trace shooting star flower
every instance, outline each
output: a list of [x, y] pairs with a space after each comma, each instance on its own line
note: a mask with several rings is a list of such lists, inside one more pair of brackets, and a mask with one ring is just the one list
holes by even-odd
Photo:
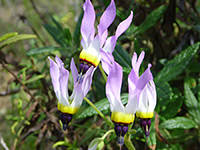
[[80, 71], [84, 74], [87, 69], [91, 66], [97, 67], [101, 59], [100, 51], [101, 49], [107, 52], [107, 51], [112, 52], [114, 49], [117, 40], [120, 35], [125, 32], [131, 23], [133, 17], [133, 13], [131, 12], [130, 16], [125, 20], [119, 24], [116, 31], [116, 35], [109, 37], [106, 41], [106, 39], [108, 35], [108, 27], [110, 26], [114, 19], [116, 14], [116, 10], [114, 0], [111, 0], [111, 2], [101, 17], [99, 25], [97, 26], [98, 32], [98, 33], [95, 37], [95, 29], [94, 25], [95, 21], [95, 11], [93, 6], [90, 0], [86, 0], [83, 6], [84, 14], [81, 26], [81, 30], [82, 40], [81, 42], [83, 49], [80, 54], [79, 58], [81, 62], [80, 67]]
[[[139, 102], [139, 106], [137, 111], [136, 114], [137, 117], [140, 118], [140, 125], [144, 132], [147, 137], [148, 137], [150, 133], [150, 129], [151, 121], [150, 119], [152, 118], [154, 113], [154, 109], [156, 105], [157, 98], [156, 94], [156, 90], [155, 85], [152, 78], [149, 82], [147, 82], [144, 88], [140, 91]], [[143, 61], [145, 53], [143, 52], [139, 55], [138, 61], [134, 61], [137, 59], [137, 54], [135, 53], [134, 52], [132, 64], [133, 68], [136, 73], [136, 76], [139, 77], [139, 69], [142, 61]], [[150, 72], [149, 72], [150, 74], [152, 73]]]
[[[118, 63], [114, 61], [112, 54], [104, 52], [101, 54], [105, 56], [103, 57], [102, 58], [102, 66], [105, 71], [108, 75], [106, 86], [106, 95], [110, 103], [110, 109], [112, 113], [111, 115], [111, 119], [115, 124], [115, 130], [116, 134], [118, 137], [118, 143], [123, 146], [124, 140], [124, 135], [127, 133], [128, 129], [128, 124], [134, 123], [133, 122], [135, 118], [135, 113], [138, 109], [138, 102], [141, 91], [143, 90], [145, 86], [152, 78], [152, 76], [150, 70], [151, 65], [148, 66], [148, 67], [143, 74], [139, 77], [137, 75], [134, 69], [132, 69], [130, 73], [128, 78], [129, 90], [129, 95], [128, 102], [125, 107], [121, 102], [120, 93], [121, 89], [123, 72], [122, 73], [122, 68]], [[133, 61], [137, 61], [135, 57], [133, 57]]]
[[68, 90], [68, 85], [69, 71], [64, 68], [64, 64], [61, 59], [60, 59], [57, 55], [55, 59], [56, 63], [50, 58], [49, 57], [50, 63], [50, 73], [54, 90], [57, 98], [58, 100], [58, 106], [57, 104], [58, 109], [61, 113], [60, 118], [63, 124], [63, 128], [65, 131], [69, 123], [72, 119], [72, 115], [76, 113], [82, 103], [84, 97], [85, 97], [89, 90], [91, 86], [93, 73], [94, 73], [94, 67], [92, 66], [88, 69], [82, 79], [82, 82], [77, 82], [78, 76], [78, 72], [74, 62], [74, 60], [72, 57], [70, 69], [71, 67], [71, 69], [74, 81], [74, 88], [72, 93], [69, 97]]

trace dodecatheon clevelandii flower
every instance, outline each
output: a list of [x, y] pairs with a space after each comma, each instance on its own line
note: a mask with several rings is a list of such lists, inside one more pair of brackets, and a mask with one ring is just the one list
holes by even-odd
[[55, 58], [55, 62], [50, 58], [49, 57], [50, 63], [50, 74], [52, 81], [53, 86], [58, 102], [57, 106], [59, 111], [61, 112], [60, 117], [61, 120], [63, 125], [63, 130], [67, 130], [66, 129], [69, 123], [72, 119], [72, 115], [76, 113], [82, 103], [83, 99], [86, 95], [88, 92], [91, 86], [93, 73], [94, 73], [94, 67], [92, 66], [87, 70], [82, 79], [84, 81], [80, 82], [77, 81], [78, 77], [78, 72], [74, 62], [74, 59], [72, 58], [70, 67], [71, 69], [74, 82], [74, 88], [72, 93], [70, 97], [68, 94], [68, 85], [69, 71], [64, 68], [64, 64], [61, 59], [57, 56]]
[[[140, 125], [144, 132], [146, 136], [147, 137], [148, 137], [150, 133], [150, 129], [151, 121], [150, 119], [152, 118], [154, 113], [154, 109], [156, 105], [157, 97], [155, 85], [152, 78], [145, 86], [142, 90], [139, 97], [139, 106], [137, 111], [136, 114], [137, 117], [140, 118]], [[142, 61], [143, 61], [145, 53], [143, 52], [142, 52], [137, 61], [137, 55], [138, 54], [134, 53], [133, 58], [132, 65], [135, 72], [138, 78], [139, 76], [139, 69]]]
[[90, 66], [98, 67], [97, 66], [101, 60], [100, 49], [101, 49], [105, 51], [110, 51], [111, 53], [114, 49], [117, 40], [120, 35], [125, 32], [131, 23], [133, 17], [133, 13], [131, 12], [130, 16], [125, 20], [119, 24], [116, 31], [116, 35], [111, 37], [106, 40], [106, 39], [108, 35], [108, 28], [112, 23], [114, 19], [116, 14], [116, 10], [114, 0], [111, 0], [111, 1], [110, 5], [106, 8], [105, 12], [101, 16], [99, 25], [97, 26], [98, 32], [96, 36], [95, 35], [95, 26], [94, 28], [95, 21], [95, 17], [96, 17], [94, 8], [90, 0], [85, 0], [85, 2], [83, 6], [84, 14], [82, 21], [81, 28], [82, 41], [81, 42], [83, 49], [80, 54], [79, 58], [81, 62], [80, 67], [80, 71], [83, 75], [87, 70]]
[[129, 94], [128, 103], [124, 106], [121, 101], [120, 94], [122, 82], [122, 78], [123, 74], [122, 68], [118, 63], [114, 61], [112, 54], [104, 52], [101, 54], [105, 56], [103, 57], [102, 58], [102, 66], [105, 71], [108, 75], [106, 86], [106, 95], [110, 103], [110, 109], [112, 113], [111, 115], [111, 119], [115, 124], [115, 130], [116, 134], [118, 137], [118, 143], [123, 146], [124, 140], [124, 135], [127, 133], [128, 129], [128, 124], [134, 123], [133, 122], [135, 117], [135, 113], [138, 109], [138, 100], [141, 92], [149, 81], [152, 80], [152, 76], [150, 70], [150, 65], [140, 77], [137, 76], [133, 68], [130, 73], [128, 78], [129, 90]]

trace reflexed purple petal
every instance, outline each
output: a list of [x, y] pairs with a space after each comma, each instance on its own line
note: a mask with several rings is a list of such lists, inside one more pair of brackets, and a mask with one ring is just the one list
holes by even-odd
[[82, 88], [82, 84], [77, 84], [74, 88], [73, 92], [73, 96], [72, 96], [69, 98], [73, 100], [71, 104], [72, 107], [79, 107], [82, 103], [84, 96], [83, 95]]
[[87, 50], [88, 46], [84, 39], [82, 37], [81, 44], [84, 50]]
[[152, 74], [150, 70], [151, 64], [149, 64], [147, 69], [145, 71], [140, 77], [137, 84], [137, 88], [138, 92], [137, 91], [138, 96], [138, 98], [141, 92], [144, 88], [146, 85], [147, 83], [148, 85], [150, 81], [154, 79], [153, 78]]
[[135, 69], [132, 69], [128, 77], [129, 93], [129, 97], [128, 102], [125, 108], [125, 112], [128, 113], [134, 114], [137, 111], [139, 103], [138, 104], [137, 89], [137, 83], [139, 79], [139, 78], [136, 74], [134, 70]]
[[114, 48], [116, 44], [116, 42], [118, 38], [121, 34], [125, 32], [130, 25], [133, 17], [133, 14], [131, 10], [131, 13], [129, 17], [125, 20], [121, 22], [117, 28], [116, 33], [116, 35], [114, 36], [112, 36], [107, 39], [103, 48], [104, 51], [112, 53], [114, 50]]
[[61, 94], [62, 95], [65, 100], [66, 98], [67, 103], [69, 98], [68, 93], [68, 80], [69, 74], [68, 70], [65, 69], [64, 66], [61, 66], [60, 71], [59, 81]]
[[109, 52], [112, 53], [114, 50], [114, 48], [116, 44], [116, 37], [114, 36], [109, 37], [106, 41], [104, 47], [103, 45], [103, 49], [105, 52]]
[[153, 81], [152, 79], [148, 85], [147, 86], [149, 87], [147, 87], [149, 91], [149, 97], [148, 95], [150, 103], [149, 104], [149, 111], [153, 111], [156, 105], [157, 101], [157, 95], [155, 85]]
[[104, 12], [101, 18], [100, 19], [100, 24], [98, 26], [98, 33], [101, 38], [102, 35], [107, 29], [111, 24], [112, 23], [114, 19], [116, 14], [116, 10], [114, 0], [111, 0], [111, 3], [110, 4]]
[[100, 53], [101, 43], [101, 38], [100, 40], [99, 35], [96, 35], [92, 42], [92, 47], [98, 52], [96, 53]]
[[145, 53], [146, 52], [142, 51], [137, 61], [136, 69], [138, 76], [139, 74], [139, 69], [142, 62], [144, 58], [145, 54]]
[[101, 37], [101, 48], [105, 42], [108, 35], [108, 30], [105, 30]]
[[95, 31], [94, 25], [95, 21], [95, 11], [93, 6], [90, 0], [86, 0], [83, 7], [84, 11], [84, 15], [82, 20], [81, 29], [81, 33], [85, 43], [84, 44], [84, 45], [89, 46], [90, 43], [94, 37]]
[[[149, 93], [148, 88], [146, 85], [140, 93], [139, 100], [139, 111], [146, 112], [150, 111], [149, 110], [149, 103], [150, 105], [149, 98]], [[148, 82], [147, 84], [149, 84]]]
[[70, 68], [71, 69], [74, 82], [74, 86], [75, 86], [77, 78], [78, 78], [78, 71], [74, 62], [74, 60], [72, 57]]
[[133, 12], [131, 10], [131, 13], [128, 18], [120, 23], [117, 28], [116, 33], [116, 41], [118, 37], [127, 30], [130, 25], [132, 21], [133, 16]]
[[140, 66], [143, 60], [145, 55], [144, 51], [142, 51], [138, 59], [137, 60], [137, 55], [134, 51], [134, 54], [132, 60], [132, 66], [138, 76], [139, 76], [139, 72]]
[[132, 66], [135, 71], [135, 68], [137, 60], [137, 54], [138, 53], [134, 52], [132, 58]]
[[138, 110], [139, 102], [138, 104], [138, 99], [137, 95], [136, 90], [132, 93], [129, 93], [129, 96], [127, 105], [125, 107], [125, 113], [132, 114], [133, 114]]
[[103, 51], [102, 49], [100, 53], [102, 58], [101, 61], [103, 70], [108, 74], [109, 74], [110, 70], [112, 66], [113, 65], [111, 65], [114, 60], [114, 58], [111, 53]]
[[132, 69], [128, 77], [129, 92], [129, 94], [134, 92], [136, 89], [137, 83], [139, 79], [139, 78], [135, 72], [134, 69]]
[[93, 74], [95, 70], [93, 66], [91, 66], [87, 71], [84, 77], [82, 84], [82, 89], [83, 97], [85, 97], [90, 89], [91, 87]]
[[[57, 64], [49, 57], [48, 57], [50, 61], [50, 74], [52, 81], [53, 86], [55, 93], [58, 91], [60, 91], [59, 78], [59, 68]], [[59, 95], [58, 93], [57, 97]]]
[[64, 64], [60, 58], [56, 55], [55, 59], [57, 64], [59, 68], [64, 65]]
[[112, 106], [113, 107], [110, 107], [115, 109], [110, 111], [117, 111], [124, 112], [124, 107], [122, 103], [121, 102], [120, 94], [122, 81], [122, 77], [123, 73], [122, 72], [122, 68], [118, 63], [114, 62], [113, 63], [112, 68], [109, 73], [108, 76], [106, 86], [106, 94], [109, 101]]

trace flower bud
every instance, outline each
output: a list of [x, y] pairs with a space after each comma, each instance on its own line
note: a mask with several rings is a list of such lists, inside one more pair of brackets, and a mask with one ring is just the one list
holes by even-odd
[[103, 149], [104, 145], [104, 143], [103, 139], [99, 138], [94, 138], [96, 139], [93, 139], [91, 143], [89, 145], [88, 150], [99, 150]]

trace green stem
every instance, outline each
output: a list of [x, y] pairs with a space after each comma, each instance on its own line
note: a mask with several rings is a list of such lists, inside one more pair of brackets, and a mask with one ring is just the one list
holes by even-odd
[[103, 69], [101, 64], [99, 62], [99, 66], [100, 72], [101, 72], [103, 77], [106, 83], [107, 80], [107, 77]]
[[131, 140], [131, 134], [127, 134], [124, 138], [124, 142], [126, 146], [128, 149], [129, 150], [136, 150]]
[[88, 98], [84, 97], [84, 100], [97, 112], [106, 122], [109, 126], [113, 128], [114, 127], [112, 122], [108, 120], [100, 110], [98, 110], [98, 109]]
[[108, 131], [101, 137], [103, 141], [105, 139], [107, 135], [115, 131], [113, 130], [115, 129], [112, 129]]
[[[129, 150], [136, 150], [131, 140], [131, 134], [128, 132], [127, 132], [124, 138], [124, 142], [125, 144], [128, 149]], [[129, 127], [129, 131], [131, 129], [133, 124], [130, 124]]]

